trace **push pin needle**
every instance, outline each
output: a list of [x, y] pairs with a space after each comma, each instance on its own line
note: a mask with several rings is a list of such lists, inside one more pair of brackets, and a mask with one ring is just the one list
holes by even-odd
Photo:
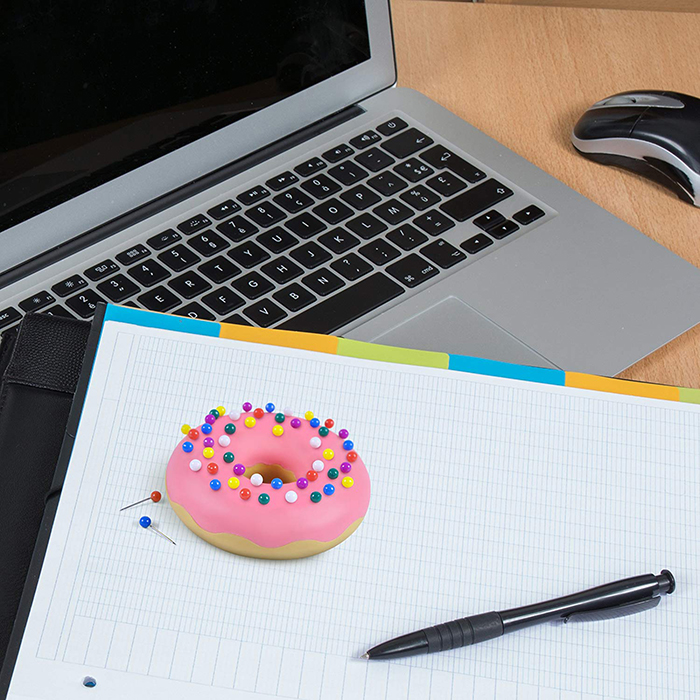
[[170, 538], [152, 525], [152, 521], [150, 517], [146, 516], [140, 517], [139, 524], [145, 529], [150, 528], [163, 537], [169, 541], [174, 545], [177, 544]]
[[161, 500], [162, 494], [158, 491], [153, 491], [148, 498], [143, 499], [139, 501], [124, 507], [120, 509], [119, 513], [120, 512], [140, 504], [150, 501], [157, 503]]

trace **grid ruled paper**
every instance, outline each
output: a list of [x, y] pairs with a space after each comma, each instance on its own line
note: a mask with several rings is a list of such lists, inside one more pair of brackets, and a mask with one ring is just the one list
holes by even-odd
[[[700, 406], [623, 396], [434, 369], [382, 363], [145, 328], [110, 321], [105, 324], [50, 544], [10, 689], [10, 698], [124, 698], [418, 700], [461, 698], [537, 700], [686, 698], [698, 696], [700, 669]], [[371, 506], [361, 527], [347, 541], [324, 554], [296, 561], [265, 561], [238, 557], [209, 546], [184, 527], [164, 500], [119, 513], [119, 508], [164, 487], [165, 466], [185, 423], [195, 424], [215, 405], [231, 407], [249, 400], [256, 406], [271, 402], [335, 419], [337, 429], [347, 426], [372, 480]], [[668, 567], [678, 579], [678, 590], [650, 612], [606, 622], [539, 626], [461, 650], [389, 662], [368, 662], [358, 658], [368, 647], [402, 633], [466, 615], [524, 605], [634, 575], [659, 571]], [[137, 524], [144, 514], [178, 543], [176, 547]], [[81, 686], [87, 674], [98, 684], [89, 691]]]

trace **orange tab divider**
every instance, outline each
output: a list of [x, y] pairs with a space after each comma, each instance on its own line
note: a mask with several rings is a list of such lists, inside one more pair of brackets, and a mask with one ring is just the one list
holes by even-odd
[[680, 401], [680, 390], [676, 387], [624, 380], [572, 372], [566, 372], [566, 386], [576, 388], [657, 399]]
[[333, 354], [337, 354], [338, 338], [334, 336], [328, 336], [309, 333], [271, 329], [264, 329], [234, 324], [221, 323], [219, 337], [247, 342], [279, 346]]

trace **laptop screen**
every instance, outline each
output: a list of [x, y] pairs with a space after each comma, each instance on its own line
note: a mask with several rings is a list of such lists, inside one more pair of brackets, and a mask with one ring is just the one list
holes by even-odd
[[62, 0], [58, 3], [39, 0], [5, 0], [0, 7], [0, 232], [278, 101], [364, 62], [370, 57], [365, 0], [205, 0], [121, 2], [110, 0]]

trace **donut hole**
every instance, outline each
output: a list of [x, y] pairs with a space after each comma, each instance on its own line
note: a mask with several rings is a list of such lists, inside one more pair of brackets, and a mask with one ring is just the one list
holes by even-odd
[[285, 469], [280, 464], [274, 464], [258, 463], [250, 467], [246, 468], [245, 477], [250, 478], [253, 474], [258, 473], [262, 475], [263, 479], [263, 483], [269, 483], [276, 478], [282, 479], [283, 483], [294, 483], [297, 479], [296, 475], [292, 471]]

